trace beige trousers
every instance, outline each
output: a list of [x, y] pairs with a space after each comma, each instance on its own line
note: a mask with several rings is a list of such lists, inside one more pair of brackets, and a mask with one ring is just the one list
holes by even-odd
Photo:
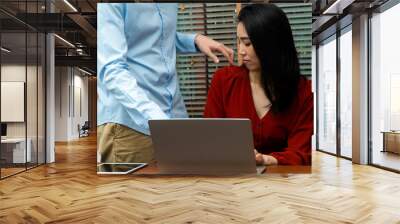
[[145, 162], [147, 163], [153, 160], [154, 152], [152, 142], [150, 137], [127, 127], [119, 124], [113, 123], [107, 123], [97, 127], [97, 148], [101, 156], [101, 162], [108, 163], [138, 163]]

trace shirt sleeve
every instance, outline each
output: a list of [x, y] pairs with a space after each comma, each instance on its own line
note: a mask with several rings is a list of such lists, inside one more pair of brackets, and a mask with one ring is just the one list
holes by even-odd
[[[125, 8], [123, 4], [117, 4], [98, 4], [98, 19], [98, 62], [97, 60], [99, 84], [101, 84], [101, 88], [105, 88], [110, 95], [124, 107], [128, 115], [133, 119], [142, 116], [146, 121], [150, 119], [164, 119], [168, 118], [158, 105], [149, 99], [142, 88], [138, 86], [137, 81], [132, 74], [133, 71], [129, 68], [126, 57], [128, 48], [124, 30], [124, 22]], [[137, 124], [146, 129], [148, 128], [148, 122]]]
[[283, 165], [311, 165], [311, 139], [313, 132], [313, 96], [311, 92], [307, 97], [302, 107], [295, 123], [294, 127], [291, 131], [288, 138], [288, 147], [284, 148], [282, 152], [274, 152], [270, 154], [278, 160], [278, 164]]
[[213, 77], [210, 88], [209, 87], [208, 95], [205, 108], [204, 115], [205, 118], [224, 118], [226, 117], [224, 108], [223, 99], [223, 90], [222, 86], [223, 84], [221, 79], [224, 70], [222, 70], [221, 69], [216, 71]]
[[194, 42], [196, 34], [188, 34], [177, 32], [176, 33], [176, 49], [178, 53], [194, 53], [198, 52], [195, 46], [195, 42]]

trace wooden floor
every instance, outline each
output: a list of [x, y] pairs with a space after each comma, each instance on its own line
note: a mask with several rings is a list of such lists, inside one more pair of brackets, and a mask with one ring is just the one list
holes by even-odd
[[66, 144], [56, 144], [56, 163], [39, 167], [0, 181], [0, 223], [173, 223], [382, 223], [400, 223], [400, 175], [368, 166], [352, 165], [350, 161], [341, 159], [318, 152], [313, 153], [313, 173], [288, 175], [274, 174], [255, 177], [228, 178], [182, 177], [142, 177], [124, 176], [100, 177], [96, 175], [96, 149], [95, 136]]
[[1, 168], [1, 178], [3, 178], [17, 173], [25, 171], [26, 169], [25, 167], [21, 168], [3, 168], [5, 167]]
[[9, 176], [14, 175], [21, 172], [26, 171], [28, 169], [32, 169], [38, 166], [37, 164], [27, 164], [27, 167], [25, 167], [25, 164], [18, 164], [18, 167], [11, 167], [13, 168], [8, 167], [4, 168], [3, 166], [1, 169], [1, 178], [5, 178]]

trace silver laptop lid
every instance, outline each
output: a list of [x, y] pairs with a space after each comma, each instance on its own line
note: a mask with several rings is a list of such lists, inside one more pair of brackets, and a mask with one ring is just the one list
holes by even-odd
[[150, 130], [155, 152], [155, 157], [160, 173], [173, 174], [203, 174], [208, 175], [235, 174], [256, 173], [256, 166], [250, 120], [246, 119], [221, 119], [186, 119], [152, 120], [149, 121]]

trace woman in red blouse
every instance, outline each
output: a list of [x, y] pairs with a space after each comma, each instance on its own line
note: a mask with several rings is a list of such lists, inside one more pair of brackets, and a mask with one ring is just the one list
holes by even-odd
[[283, 165], [311, 165], [311, 138], [313, 131], [313, 96], [311, 90], [311, 83], [300, 75], [299, 62], [289, 22], [284, 12], [273, 4], [253, 4], [243, 8], [238, 17], [237, 35], [239, 41], [238, 52], [243, 58], [243, 66], [231, 66], [220, 69], [214, 75], [209, 91], [204, 114], [205, 117], [226, 118], [250, 118], [252, 126], [256, 160], [258, 164], [272, 165], [276, 164]]

